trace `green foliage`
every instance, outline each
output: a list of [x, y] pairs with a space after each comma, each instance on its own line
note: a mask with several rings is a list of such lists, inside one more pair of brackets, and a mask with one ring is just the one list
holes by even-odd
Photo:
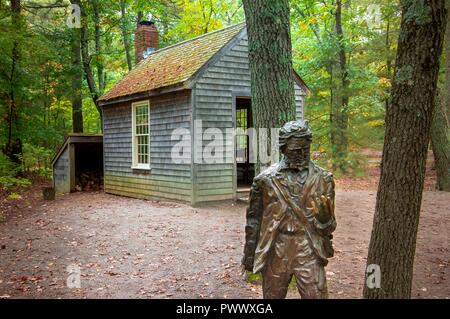
[[247, 271], [246, 274], [246, 279], [248, 283], [256, 284], [260, 284], [262, 281], [262, 277], [260, 273], [255, 274]]
[[16, 176], [19, 170], [19, 167], [10, 161], [4, 154], [0, 152], [0, 177], [12, 177]]
[[[319, 161], [329, 168], [332, 163], [331, 154], [334, 147], [331, 142], [330, 118], [332, 101], [338, 96], [345, 94], [349, 96], [348, 110], [349, 124], [345, 134], [349, 140], [349, 148], [345, 160], [355, 173], [364, 162], [359, 154], [365, 148], [381, 148], [383, 143], [384, 125], [384, 115], [391, 87], [400, 19], [400, 1], [377, 0], [343, 1], [343, 39], [335, 35], [335, 1], [291, 0], [291, 23], [294, 67], [306, 82], [311, 91], [306, 100], [306, 117], [310, 122], [315, 135], [313, 149], [323, 153]], [[10, 92], [13, 87], [17, 107], [14, 113], [16, 119], [12, 128], [12, 135], [20, 138], [24, 148], [22, 158], [24, 171], [37, 171], [42, 175], [49, 175], [51, 157], [68, 133], [72, 132], [71, 88], [74, 71], [71, 64], [71, 43], [73, 32], [66, 24], [67, 12], [66, 8], [45, 8], [46, 1], [35, 2], [22, 1], [20, 29], [13, 21], [9, 6], [2, 3], [0, 9], [0, 147], [8, 142], [8, 117], [10, 113]], [[124, 40], [128, 40], [134, 64], [133, 35], [139, 15], [147, 18], [151, 15], [159, 31], [161, 48], [220, 28], [244, 21], [244, 13], [241, 0], [119, 0], [81, 0], [86, 16], [89, 64], [97, 82], [102, 69], [106, 87], [97, 89], [101, 95], [121, 79], [128, 71]], [[89, 133], [102, 133], [99, 113], [91, 98], [86, 79], [83, 79], [83, 108], [84, 132]], [[336, 87], [336, 75], [332, 70], [338, 59], [337, 51], [341, 46], [345, 49], [350, 85], [346, 93]], [[403, 1], [415, 7], [413, 18], [420, 22], [426, 18], [428, 9], [423, 1]], [[98, 6], [99, 22], [99, 43], [95, 42], [95, 24], [94, 5]], [[374, 4], [381, 14], [379, 21], [366, 16]], [[13, 65], [12, 54], [15, 43], [19, 53], [17, 63]], [[397, 80], [408, 80], [408, 70], [398, 73]], [[279, 89], [284, 89], [287, 83], [279, 82]], [[126, 15], [121, 15], [121, 3]], [[98, 43], [102, 50], [95, 50]], [[15, 178], [15, 173], [6, 178]], [[281, 119], [287, 115], [280, 114]]]
[[21, 158], [23, 165], [23, 170], [26, 172], [37, 172], [39, 176], [47, 177], [51, 177], [51, 161], [53, 157], [53, 151], [40, 146], [36, 146], [31, 144], [25, 143], [23, 147], [23, 153]]
[[[331, 112], [333, 99], [345, 93], [349, 98], [347, 112], [349, 119], [348, 129], [344, 132], [349, 141], [348, 153], [343, 160], [356, 175], [365, 165], [364, 156], [360, 155], [364, 148], [382, 149], [384, 130], [384, 115], [393, 75], [393, 67], [395, 63], [395, 54], [400, 22], [400, 7], [398, 2], [384, 0], [351, 2], [343, 1], [343, 19], [344, 38], [340, 40], [335, 35], [334, 1], [291, 0], [292, 11], [291, 24], [293, 44], [293, 60], [295, 68], [309, 86], [311, 92], [306, 101], [306, 117], [309, 121], [315, 134], [313, 149], [322, 153], [318, 163], [331, 169], [333, 163], [332, 154], [334, 147], [331, 141]], [[332, 72], [338, 60], [337, 52], [342, 43], [346, 54], [347, 75], [350, 85], [346, 92], [340, 91], [336, 83], [336, 75]], [[374, 4], [380, 14], [379, 18], [368, 16]], [[371, 25], [379, 19], [378, 24]]]
[[13, 200], [18, 200], [22, 199], [22, 196], [20, 194], [13, 192], [7, 197], [7, 199], [12, 201]]
[[31, 184], [30, 180], [23, 178], [17, 177], [18, 171], [19, 173], [20, 168], [9, 160], [4, 154], [0, 152], [0, 187], [10, 190], [18, 188], [22, 188], [30, 185]]

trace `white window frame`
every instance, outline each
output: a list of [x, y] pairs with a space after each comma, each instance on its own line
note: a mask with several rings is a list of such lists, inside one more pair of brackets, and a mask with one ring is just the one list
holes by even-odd
[[[150, 163], [150, 143], [151, 145], [150, 136], [150, 105], [149, 100], [144, 100], [146, 101], [141, 101], [133, 103], [131, 108], [132, 114], [132, 169], [147, 170], [151, 170]], [[136, 133], [136, 107], [147, 106], [148, 112], [148, 163], [138, 163], [138, 146], [137, 139], [138, 137]]]

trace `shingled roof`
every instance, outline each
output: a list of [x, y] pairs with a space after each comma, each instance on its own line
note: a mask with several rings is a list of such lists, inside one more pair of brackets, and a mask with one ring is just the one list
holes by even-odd
[[99, 101], [105, 101], [131, 95], [150, 91], [179, 84], [183, 84], [188, 80], [222, 48], [228, 43], [245, 27], [245, 23], [241, 23], [230, 27], [209, 33], [156, 51], [147, 58], [141, 62], [110, 90], [99, 99]]

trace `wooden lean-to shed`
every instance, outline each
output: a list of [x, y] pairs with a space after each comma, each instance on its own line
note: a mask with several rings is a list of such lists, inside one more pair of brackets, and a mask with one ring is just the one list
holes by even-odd
[[[152, 23], [144, 22], [138, 28], [135, 38], [138, 59], [143, 59], [136, 67], [99, 100], [103, 113], [104, 159], [104, 188], [107, 193], [146, 199], [158, 198], [185, 201], [192, 204], [218, 200], [235, 199], [239, 187], [249, 185], [254, 174], [253, 166], [248, 160], [248, 139], [244, 136], [238, 136], [231, 142], [234, 150], [223, 149], [224, 161], [210, 162], [199, 153], [199, 138], [209, 129], [225, 130], [239, 127], [244, 129], [252, 127], [252, 117], [247, 34], [245, 24], [236, 25], [195, 38], [161, 49], [148, 47], [140, 42], [157, 36], [156, 29]], [[190, 133], [190, 151], [183, 153], [183, 162], [173, 160], [173, 148], [181, 142], [172, 136], [174, 130], [183, 128]], [[298, 119], [303, 119], [304, 100], [307, 93], [307, 87], [300, 77], [293, 71]], [[195, 125], [201, 121], [202, 128]], [[148, 46], [158, 42], [153, 40]]]
[[78, 190], [82, 190], [87, 187], [97, 189], [101, 188], [103, 181], [103, 144], [102, 135], [70, 134], [66, 139], [55, 155], [52, 162], [54, 188], [56, 193], [69, 193]]

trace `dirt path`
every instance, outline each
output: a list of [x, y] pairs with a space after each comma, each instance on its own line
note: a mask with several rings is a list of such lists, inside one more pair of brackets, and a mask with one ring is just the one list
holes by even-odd
[[[185, 205], [146, 201], [117, 197], [100, 193], [76, 193], [61, 197], [50, 203], [34, 202], [32, 208], [9, 217], [6, 223], [0, 224], [0, 297], [7, 298], [39, 297], [96, 298], [211, 298], [261, 298], [260, 287], [245, 282], [241, 276], [240, 265], [244, 233], [245, 206], [225, 203], [195, 209]], [[331, 260], [327, 270], [331, 298], [360, 298], [376, 191], [337, 191], [337, 210], [338, 226], [335, 236], [336, 257]], [[450, 209], [450, 197], [449, 193], [425, 192], [416, 256], [413, 296], [421, 298], [450, 297], [450, 247], [449, 243]], [[81, 269], [81, 289], [70, 289], [65, 285], [68, 275], [66, 268], [70, 265], [78, 265]], [[290, 292], [290, 297], [298, 297], [294, 292]]]

